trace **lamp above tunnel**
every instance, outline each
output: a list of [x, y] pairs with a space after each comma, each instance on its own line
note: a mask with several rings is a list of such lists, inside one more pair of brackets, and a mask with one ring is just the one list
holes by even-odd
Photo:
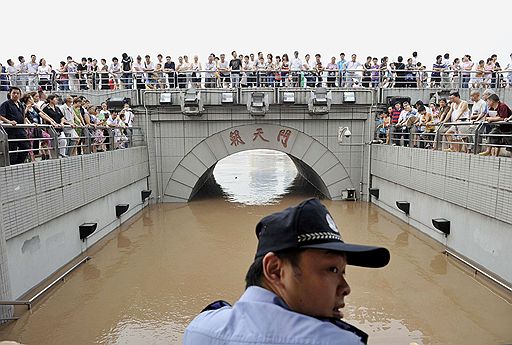
[[268, 112], [269, 108], [268, 95], [262, 92], [253, 92], [248, 96], [247, 107], [248, 110], [251, 115], [260, 116], [264, 116]]
[[160, 94], [159, 104], [172, 104], [172, 93], [164, 93], [166, 92]]
[[329, 113], [332, 99], [331, 93], [332, 92], [323, 87], [319, 87], [311, 91], [308, 104], [308, 108], [309, 114], [314, 115], [324, 115]]
[[201, 92], [193, 88], [189, 88], [184, 92], [180, 94], [180, 104], [182, 113], [186, 115], [200, 115], [204, 111], [203, 102], [201, 98]]

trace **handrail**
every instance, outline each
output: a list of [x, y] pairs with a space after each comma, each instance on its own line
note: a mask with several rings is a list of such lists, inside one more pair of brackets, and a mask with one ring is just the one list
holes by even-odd
[[[250, 68], [244, 66], [239, 70], [224, 69], [216, 67], [212, 69], [186, 69], [182, 70], [158, 69], [121, 71], [88, 71], [80, 73], [55, 71], [47, 78], [40, 79], [38, 74], [28, 73], [0, 73], [0, 84], [6, 88], [12, 84], [34, 90], [38, 87], [46, 91], [63, 91], [96, 90], [109, 91], [123, 89], [139, 89], [143, 86], [156, 87], [164, 89], [182, 88], [184, 83], [192, 82], [207, 85], [207, 78], [225, 78], [229, 79], [231, 75], [268, 77], [272, 80], [271, 84], [277, 83], [277, 85], [264, 85], [268, 87], [281, 86], [285, 83], [285, 77], [290, 76], [290, 82], [299, 85], [303, 74], [308, 77], [316, 76], [322, 79], [322, 84], [332, 84], [338, 87], [352, 87], [354, 83], [357, 87], [376, 88], [416, 87], [421, 88], [463, 88], [478, 87], [490, 85], [497, 88], [512, 86], [512, 69], [483, 71], [458, 69], [449, 68], [442, 71], [432, 69], [410, 68], [400, 69], [392, 68], [388, 65], [384, 68], [379, 64], [366, 69], [362, 63], [360, 68], [355, 69], [339, 68], [327, 68], [325, 64], [321, 71], [313, 68], [290, 69], [274, 68], [266, 66], [259, 67], [255, 64]], [[280, 78], [274, 80], [272, 75]], [[440, 74], [432, 76], [433, 72]]]
[[453, 257], [469, 267], [476, 272], [474, 274], [478, 273], [484, 276], [498, 285], [512, 293], [512, 287], [505, 284], [499, 280], [495, 278], [483, 270], [477, 267], [454, 252], [449, 250], [450, 249], [445, 249], [444, 252], [446, 254]]
[[31, 298], [28, 300], [15, 300], [17, 301], [0, 300], [0, 305], [27, 305], [28, 309], [30, 310], [33, 303], [56, 284], [61, 281], [69, 274], [79, 266], [85, 262], [91, 259], [91, 257], [87, 256], [81, 260], [62, 274], [51, 283], [44, 288]]
[[[28, 153], [31, 161], [35, 161], [34, 151], [40, 151], [42, 159], [54, 159], [71, 155], [75, 155], [78, 148], [81, 148], [81, 154], [87, 154], [94, 153], [98, 150], [101, 151], [140, 146], [141, 140], [144, 142], [144, 135], [141, 127], [136, 126], [94, 125], [77, 126], [75, 125], [57, 125], [59, 126], [36, 124], [18, 124], [14, 125], [0, 122], [0, 166], [9, 166], [10, 162], [9, 153], [16, 153], [21, 154]], [[28, 138], [8, 138], [8, 132], [16, 128], [27, 130]], [[41, 135], [37, 137], [32, 137], [31, 130], [37, 128], [44, 130], [49, 135]], [[9, 148], [9, 143], [18, 143], [25, 142], [28, 144], [11, 151]], [[66, 134], [66, 130], [82, 129], [81, 135]], [[59, 131], [64, 129], [64, 133]]]

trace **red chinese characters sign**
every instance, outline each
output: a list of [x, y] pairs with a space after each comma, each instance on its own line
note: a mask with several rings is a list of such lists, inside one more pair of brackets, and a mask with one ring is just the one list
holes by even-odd
[[276, 140], [282, 144], [284, 148], [287, 148], [287, 143], [289, 139], [291, 134], [291, 130], [286, 129], [288, 130], [281, 129], [283, 130], [280, 130]]
[[254, 141], [258, 138], [266, 142], [269, 142], [269, 140], [265, 139], [263, 136], [264, 132], [262, 128], [257, 128], [255, 133], [252, 135], [254, 135], [253, 140]]
[[[277, 135], [276, 141], [280, 144], [285, 148], [289, 147], [288, 146], [288, 142], [292, 133], [291, 129], [280, 129]], [[244, 145], [246, 144], [242, 137], [242, 136], [239, 130], [234, 130], [229, 132], [230, 145], [236, 147], [240, 145]], [[253, 133], [253, 142], [260, 141], [267, 142], [271, 142], [265, 136], [264, 128], [258, 126]]]
[[231, 131], [230, 134], [231, 146], [233, 146], [244, 145], [245, 143], [242, 139], [238, 130], [233, 130], [235, 131]]

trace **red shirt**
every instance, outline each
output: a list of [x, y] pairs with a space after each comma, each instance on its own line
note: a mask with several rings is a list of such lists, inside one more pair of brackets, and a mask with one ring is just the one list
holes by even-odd
[[395, 124], [398, 123], [399, 119], [402, 109], [397, 110], [396, 108], [393, 108], [391, 115], [391, 123]]
[[501, 118], [505, 119], [511, 116], [512, 115], [512, 111], [505, 103], [499, 102], [496, 108], [492, 110], [498, 111], [497, 112], [497, 116], [501, 117]]

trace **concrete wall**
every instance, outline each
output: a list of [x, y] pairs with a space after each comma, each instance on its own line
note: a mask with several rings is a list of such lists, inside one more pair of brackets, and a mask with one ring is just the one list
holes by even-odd
[[[380, 199], [372, 198], [372, 202], [383, 208], [477, 264], [512, 285], [512, 252], [509, 247], [512, 241], [512, 160], [508, 158], [483, 157], [472, 155], [381, 145], [372, 145], [371, 162], [372, 187], [380, 190]], [[445, 218], [451, 222], [451, 234], [446, 238], [433, 227], [432, 218]], [[408, 217], [395, 206], [396, 201], [410, 201], [410, 214]]]
[[[143, 208], [140, 192], [147, 187], [147, 179], [143, 178], [94, 201], [86, 204], [61, 216], [56, 217], [45, 223], [8, 240], [6, 244], [7, 250], [9, 279], [11, 287], [11, 298], [18, 298], [77, 256], [138, 212]], [[89, 237], [84, 242], [79, 239], [79, 225], [92, 222], [97, 224], [97, 230]], [[130, 205], [129, 211], [117, 219], [115, 212], [115, 205], [125, 203]]]
[[[215, 134], [202, 141], [189, 152], [180, 162], [174, 171], [165, 189], [165, 201], [187, 202], [198, 189], [197, 185], [203, 175], [219, 161], [232, 154], [253, 149], [270, 149], [286, 153], [312, 170], [307, 175], [315, 174], [312, 176], [304, 176], [309, 181], [317, 182], [316, 188], [329, 198], [339, 201], [343, 190], [355, 187], [350, 179], [347, 171], [334, 154], [324, 145], [310, 136], [289, 127], [258, 123], [249, 125], [234, 127]], [[239, 140], [235, 141], [231, 140], [235, 132], [239, 135]], [[261, 136], [254, 137], [254, 133], [260, 133]], [[287, 134], [281, 137], [279, 133]]]
[[[2, 279], [0, 286], [0, 299], [16, 299], [83, 251], [120, 224], [115, 216], [115, 205], [121, 203], [130, 203], [130, 209], [127, 215], [122, 217], [123, 221], [141, 209], [141, 190], [147, 189], [147, 178], [149, 174], [147, 147], [137, 147], [129, 149], [51, 160], [0, 168], [0, 275]], [[85, 222], [98, 222], [98, 229], [94, 235], [83, 244], [79, 238], [78, 226]]]
[[[200, 116], [184, 116], [176, 105], [148, 107], [147, 116], [139, 115], [135, 125], [143, 127], [149, 138], [148, 143], [148, 149], [150, 153], [151, 180], [151, 189], [157, 191], [156, 196], [162, 198], [166, 190], [166, 186], [180, 163], [197, 145], [223, 131], [229, 131], [241, 126], [251, 126], [255, 129], [266, 125], [281, 126], [292, 129], [313, 139], [319, 143], [335, 156], [347, 172], [352, 186], [359, 190], [360, 183], [367, 184], [367, 152], [368, 132], [372, 133], [370, 128], [374, 121], [367, 121], [371, 109], [369, 105], [348, 104], [344, 105], [333, 105], [328, 115], [309, 115], [306, 105], [272, 105], [265, 116], [257, 117], [251, 116], [244, 105], [205, 106], [205, 112]], [[338, 128], [348, 126], [352, 132], [352, 136], [345, 139], [341, 145], [337, 141]], [[187, 189], [195, 188], [189, 185]]]

